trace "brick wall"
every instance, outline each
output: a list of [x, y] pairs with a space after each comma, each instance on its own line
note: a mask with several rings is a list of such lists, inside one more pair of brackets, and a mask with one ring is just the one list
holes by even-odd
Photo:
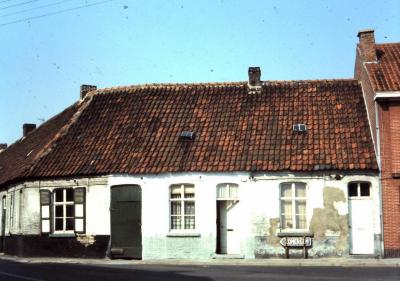
[[382, 186], [383, 214], [384, 234], [385, 256], [388, 257], [400, 257], [400, 178], [393, 178], [393, 173], [400, 169], [400, 111], [400, 103], [386, 102], [379, 105], [380, 133]]

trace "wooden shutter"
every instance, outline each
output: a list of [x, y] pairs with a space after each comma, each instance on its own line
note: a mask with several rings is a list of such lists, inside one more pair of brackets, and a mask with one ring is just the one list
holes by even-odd
[[86, 196], [86, 191], [84, 187], [80, 187], [82, 188], [75, 188], [74, 191], [74, 205], [75, 223], [74, 221], [75, 228], [75, 232], [78, 233], [85, 233], [85, 228], [86, 224], [85, 215], [86, 210], [85, 209], [86, 202], [85, 194]]
[[41, 231], [44, 235], [51, 232], [51, 194], [49, 190], [40, 190], [40, 196], [41, 216]]

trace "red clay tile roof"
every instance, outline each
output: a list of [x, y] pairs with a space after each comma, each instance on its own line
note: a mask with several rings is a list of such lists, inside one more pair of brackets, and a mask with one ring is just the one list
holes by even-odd
[[[96, 175], [103, 174], [129, 174], [179, 172], [276, 171], [355, 170], [378, 170], [361, 89], [356, 80], [318, 80], [308, 81], [265, 82], [260, 92], [248, 93], [247, 83], [183, 84], [146, 85], [106, 89], [93, 92], [82, 103], [86, 106], [68, 128], [32, 166], [29, 173], [23, 176], [33, 178], [46, 177]], [[307, 124], [308, 133], [293, 133], [292, 126], [298, 123]], [[191, 131], [195, 133], [194, 140], [180, 139], [181, 131]]]
[[30, 133], [25, 137], [19, 140], [0, 153], [0, 186], [7, 182], [22, 178], [29, 173], [29, 169], [38, 158], [57, 136], [61, 130], [70, 120], [79, 107], [75, 104], [54, 117], [43, 124], [38, 128]]
[[376, 44], [378, 63], [370, 63], [366, 64], [367, 69], [375, 92], [388, 91], [400, 91], [400, 43], [389, 43], [385, 44]]

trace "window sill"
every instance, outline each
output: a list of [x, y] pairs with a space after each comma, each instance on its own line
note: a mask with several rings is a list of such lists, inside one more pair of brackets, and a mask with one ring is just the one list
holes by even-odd
[[50, 236], [48, 237], [53, 238], [67, 238], [76, 237], [76, 234], [74, 233], [53, 233], [48, 235]]
[[167, 234], [167, 237], [201, 237], [201, 234], [200, 233], [190, 232], [184, 233], [186, 232], [180, 232], [174, 233], [176, 232], [171, 232]]
[[286, 236], [295, 237], [314, 237], [314, 233], [304, 230], [297, 230], [299, 231], [293, 230], [282, 230], [276, 234], [278, 235], [276, 236], [281, 237], [288, 237]]

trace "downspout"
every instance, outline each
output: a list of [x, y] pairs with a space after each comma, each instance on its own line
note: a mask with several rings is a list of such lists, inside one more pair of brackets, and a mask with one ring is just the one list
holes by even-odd
[[382, 178], [381, 165], [381, 161], [380, 136], [380, 130], [379, 115], [380, 113], [377, 101], [374, 102], [375, 106], [375, 110], [376, 136], [376, 154], [379, 171], [378, 189], [379, 193], [380, 207], [380, 214], [381, 236], [381, 257], [384, 257], [384, 233], [383, 212], [383, 208], [382, 187]]

